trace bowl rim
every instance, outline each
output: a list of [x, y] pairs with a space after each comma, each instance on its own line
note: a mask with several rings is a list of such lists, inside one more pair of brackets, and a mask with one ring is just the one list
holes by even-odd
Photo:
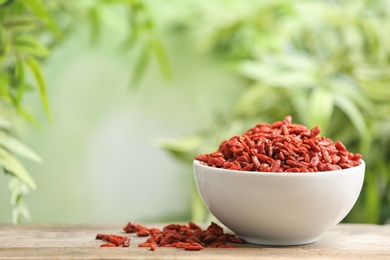
[[198, 160], [194, 159], [193, 161], [193, 165], [199, 167], [217, 172], [222, 172], [232, 174], [250, 175], [263, 176], [304, 176], [325, 175], [340, 174], [344, 174], [351, 171], [353, 169], [361, 168], [365, 169], [365, 161], [362, 159], [360, 159], [360, 164], [354, 167], [342, 169], [340, 170], [324, 171], [312, 172], [271, 172], [251, 171], [247, 171], [233, 170], [221, 168], [213, 167], [203, 164]]

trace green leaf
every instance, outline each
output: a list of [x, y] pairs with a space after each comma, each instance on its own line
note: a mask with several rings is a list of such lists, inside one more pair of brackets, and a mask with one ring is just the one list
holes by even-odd
[[14, 104], [17, 109], [22, 105], [22, 100], [25, 93], [29, 91], [34, 90], [34, 88], [30, 86], [30, 85], [23, 82], [22, 83], [17, 85], [16, 88], [15, 93], [14, 91], [13, 98]]
[[16, 50], [22, 54], [26, 54], [41, 58], [47, 57], [50, 53], [49, 49], [48, 49], [39, 42], [35, 37], [27, 35], [22, 35], [13, 39], [13, 45], [15, 49]]
[[9, 129], [11, 127], [11, 123], [6, 119], [0, 116], [0, 129]]
[[9, 31], [15, 32], [30, 31], [34, 29], [36, 29], [36, 27], [42, 23], [40, 20], [35, 17], [27, 15], [23, 15], [25, 16], [15, 16], [7, 17], [7, 19], [2, 23], [3, 27]]
[[8, 101], [11, 100], [10, 91], [10, 77], [9, 73], [2, 71], [0, 73], [0, 96]]
[[150, 60], [150, 51], [149, 46], [145, 45], [143, 47], [136, 63], [135, 66], [132, 77], [132, 82], [131, 82], [133, 86], [138, 86]]
[[47, 26], [53, 33], [57, 38], [61, 38], [62, 34], [57, 25], [52, 15], [48, 9], [46, 7], [42, 0], [22, 0], [25, 5], [30, 9], [33, 14], [45, 21]]
[[30, 175], [26, 170], [19, 160], [17, 160], [14, 156], [4, 149], [0, 147], [0, 165], [4, 168], [9, 172], [10, 172], [18, 178], [18, 179], [22, 181], [32, 189], [36, 189], [36, 184], [35, 182]]
[[88, 11], [89, 18], [91, 23], [91, 43], [96, 43], [100, 37], [101, 33], [101, 16], [98, 8], [94, 6], [95, 7], [91, 7]]
[[[261, 106], [263, 111], [272, 108], [279, 97], [275, 96], [276, 92], [275, 89], [258, 82], [250, 86], [242, 93], [235, 106], [235, 113], [239, 116], [246, 118], [254, 117], [259, 113], [259, 109], [253, 109]], [[266, 99], [263, 97], [267, 97]]]
[[6, 59], [7, 58], [10, 47], [10, 43], [8, 39], [7, 34], [4, 28], [0, 26], [0, 63], [3, 67], [3, 64]]
[[49, 120], [51, 120], [51, 113], [47, 95], [46, 86], [46, 84], [40, 67], [36, 60], [32, 58], [26, 58], [24, 63], [28, 66], [34, 77], [38, 86], [42, 103], [45, 110], [47, 117], [48, 115]]
[[290, 99], [289, 99], [298, 117], [296, 121], [301, 123], [305, 125], [309, 125], [310, 123], [309, 122], [310, 120], [307, 114], [309, 105], [308, 104], [310, 99], [308, 97], [308, 92], [306, 89], [300, 88], [296, 88], [288, 92]]
[[34, 117], [25, 109], [21, 106], [18, 106], [17, 111], [18, 109], [18, 111], [23, 117], [24, 118], [30, 123], [34, 126], [38, 128], [40, 128], [40, 125]]
[[2, 131], [0, 131], [0, 145], [4, 147], [8, 150], [15, 154], [19, 155], [30, 160], [40, 163], [42, 160], [37, 154], [24, 144], [15, 138], [9, 135]]
[[170, 153], [173, 156], [179, 159], [182, 159], [192, 161], [193, 157], [192, 157], [195, 152], [202, 144], [203, 140], [204, 140], [202, 136], [198, 135], [191, 135], [193, 136], [188, 136], [180, 138], [175, 140], [163, 139], [157, 141], [158, 146]]
[[374, 104], [369, 100], [365, 94], [356, 84], [352, 79], [342, 78], [335, 78], [331, 80], [330, 79], [329, 86], [335, 94], [336, 95], [340, 94], [345, 96], [352, 100], [357, 105], [366, 111], [371, 115], [374, 116], [376, 113]]
[[0, 8], [4, 8], [13, 3], [15, 0], [0, 0]]
[[370, 223], [377, 223], [379, 218], [380, 208], [380, 203], [381, 205], [379, 194], [377, 183], [377, 179], [373, 177], [368, 177], [364, 184], [365, 186], [365, 196], [366, 204], [365, 202], [364, 212], [365, 222]]
[[170, 80], [172, 78], [172, 74], [170, 68], [168, 60], [168, 58], [162, 44], [156, 39], [155, 39], [151, 41], [151, 46], [153, 50], [157, 60], [159, 67], [161, 73], [166, 80]]
[[364, 92], [365, 95], [375, 102], [379, 102], [388, 103], [390, 99], [390, 94], [389, 81], [370, 80], [372, 81], [360, 81], [359, 84], [362, 88]]
[[334, 98], [335, 106], [337, 106], [349, 119], [352, 123], [354, 127], [362, 138], [365, 139], [369, 138], [369, 132], [364, 119], [363, 115], [356, 106], [348, 97], [341, 95], [335, 95]]
[[238, 69], [239, 73], [244, 76], [250, 79], [261, 82], [270, 86], [275, 87], [295, 88], [302, 87], [306, 88], [315, 85], [317, 81], [315, 74], [304, 71], [289, 69], [283, 67], [279, 64], [274, 62], [266, 62], [268, 61], [260, 62], [246, 61], [242, 62]]
[[29, 211], [26, 205], [23, 200], [23, 202], [20, 202], [17, 206], [13, 208], [12, 215], [12, 219], [14, 224], [19, 224], [22, 222], [22, 218], [26, 219], [28, 222], [31, 218], [31, 216]]
[[309, 93], [309, 98], [307, 110], [308, 118], [309, 118], [308, 123], [309, 127], [313, 127], [313, 126], [317, 125], [321, 127], [323, 133], [326, 133], [330, 121], [333, 113], [334, 103], [334, 97], [332, 92], [328, 89], [323, 87], [312, 89], [310, 95]]
[[25, 82], [25, 71], [23, 62], [22, 57], [21, 59], [19, 55], [18, 54], [15, 60], [15, 70], [14, 75], [17, 81], [16, 83], [17, 85], [22, 84]]
[[21, 223], [22, 219], [30, 220], [31, 217], [27, 207], [24, 201], [24, 197], [29, 191], [28, 187], [22, 182], [17, 178], [11, 174], [8, 186], [11, 194], [11, 198], [10, 202], [13, 207], [12, 217], [13, 221], [14, 224], [18, 224]]
[[207, 217], [210, 213], [208, 209], [205, 206], [202, 199], [199, 194], [195, 186], [192, 190], [191, 207], [191, 220], [195, 222], [203, 223], [205, 222]]

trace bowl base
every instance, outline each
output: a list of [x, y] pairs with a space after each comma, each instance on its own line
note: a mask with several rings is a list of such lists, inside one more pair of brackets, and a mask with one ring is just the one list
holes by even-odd
[[297, 239], [291, 238], [288, 239], [284, 238], [264, 238], [252, 237], [244, 235], [241, 235], [237, 234], [237, 236], [244, 239], [249, 243], [262, 245], [275, 246], [293, 246], [300, 245], [309, 244], [317, 242], [320, 238], [321, 237], [307, 238], [295, 238]]

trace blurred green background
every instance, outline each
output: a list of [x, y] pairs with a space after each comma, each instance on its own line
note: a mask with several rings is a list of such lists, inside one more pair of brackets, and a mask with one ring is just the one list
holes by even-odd
[[202, 221], [208, 216], [194, 188], [191, 163], [195, 155], [216, 150], [222, 140], [243, 132], [258, 122], [273, 122], [291, 114], [295, 123], [321, 126], [323, 135], [343, 142], [350, 151], [362, 153], [367, 165], [365, 182], [360, 198], [344, 222], [388, 223], [390, 219], [390, 148], [390, 1], [205, 1], [185, 0], [154, 1], [116, 0], [84, 1], [2, 0], [0, 4], [1, 33], [0, 116], [0, 164], [5, 174], [0, 175], [0, 222], [29, 220], [33, 222], [70, 223], [144, 221], [185, 221], [190, 219]]

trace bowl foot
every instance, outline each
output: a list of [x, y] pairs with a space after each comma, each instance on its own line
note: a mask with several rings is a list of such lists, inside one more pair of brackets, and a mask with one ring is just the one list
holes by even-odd
[[237, 236], [244, 239], [249, 243], [262, 245], [277, 246], [291, 246], [309, 244], [317, 242], [320, 238], [321, 237], [305, 238], [264, 238], [254, 237], [243, 235], [236, 234], [238, 235]]

